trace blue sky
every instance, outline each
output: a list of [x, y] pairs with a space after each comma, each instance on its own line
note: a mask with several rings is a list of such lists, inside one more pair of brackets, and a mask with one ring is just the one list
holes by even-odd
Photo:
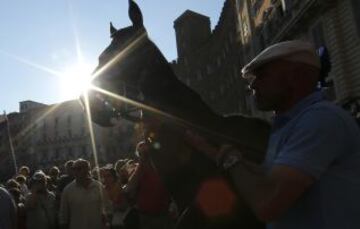
[[[52, 72], [63, 74], [78, 65], [77, 47], [81, 51], [84, 61], [89, 69], [93, 69], [97, 64], [97, 59], [102, 50], [110, 43], [109, 32], [109, 24], [111, 20], [118, 29], [130, 25], [127, 13], [128, 0], [0, 0], [0, 7], [0, 113], [4, 110], [8, 112], [18, 111], [18, 101], [32, 100], [48, 104], [55, 103], [74, 98], [72, 94], [64, 90], [64, 81], [61, 76], [56, 76]], [[144, 18], [144, 22], [150, 37], [159, 47], [169, 61], [177, 58], [175, 34], [173, 27], [173, 21], [187, 9], [195, 11], [210, 17], [212, 28], [217, 24], [224, 0], [136, 0], [142, 10]]]

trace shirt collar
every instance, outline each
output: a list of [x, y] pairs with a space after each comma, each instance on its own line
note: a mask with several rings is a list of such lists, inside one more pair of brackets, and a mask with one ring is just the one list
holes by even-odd
[[324, 101], [324, 97], [321, 91], [315, 91], [315, 92], [309, 95], [301, 100], [287, 112], [283, 114], [277, 115], [274, 116], [273, 123], [273, 130], [275, 130], [281, 128], [293, 118], [305, 109], [311, 105], [320, 101]]

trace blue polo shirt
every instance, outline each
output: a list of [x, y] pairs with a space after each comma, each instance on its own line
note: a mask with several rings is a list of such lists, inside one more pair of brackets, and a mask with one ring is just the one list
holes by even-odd
[[278, 221], [271, 224], [267, 228], [280, 229], [290, 228], [295, 229], [340, 229], [360, 229], [360, 131], [355, 121], [346, 111], [330, 102], [325, 100], [320, 92], [315, 92], [302, 100], [286, 114], [275, 117], [267, 154], [264, 165], [268, 171], [275, 165], [286, 165], [297, 169], [314, 178], [315, 182], [303, 195]]

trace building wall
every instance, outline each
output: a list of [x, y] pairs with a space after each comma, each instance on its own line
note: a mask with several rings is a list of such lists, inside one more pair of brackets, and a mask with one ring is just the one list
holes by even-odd
[[[74, 100], [52, 105], [44, 105], [40, 108], [35, 108], [18, 113], [8, 114], [11, 133], [11, 139], [14, 146], [15, 155], [18, 166], [27, 165], [33, 169], [48, 168], [55, 165], [60, 166], [64, 164], [67, 160], [81, 158], [87, 159], [94, 162], [94, 151], [92, 147], [88, 121], [82, 106], [78, 100]], [[125, 120], [112, 128], [104, 128], [92, 123], [93, 128], [98, 162], [101, 164], [108, 163], [113, 163], [120, 158], [131, 157], [135, 143], [132, 141], [133, 125]], [[13, 174], [13, 161], [8, 142], [8, 136], [3, 121], [0, 127], [0, 155], [4, 156], [0, 158], [0, 175], [9, 171]]]
[[[210, 22], [210, 18], [206, 16], [197, 13], [189, 10], [187, 10], [179, 17], [178, 17], [174, 23], [174, 27], [176, 32], [177, 48], [179, 57], [182, 57], [190, 55], [197, 50], [198, 47], [202, 46], [202, 44], [206, 43], [209, 38], [211, 33]], [[197, 29], [192, 29], [195, 27]]]
[[[16, 171], [16, 162], [27, 162], [31, 163], [32, 159], [29, 154], [25, 153], [27, 148], [30, 144], [29, 137], [23, 138], [21, 142], [17, 137], [24, 134], [25, 121], [29, 118], [25, 115], [26, 114], [13, 112], [8, 114], [6, 118], [0, 123], [0, 178], [11, 177]], [[9, 136], [10, 135], [12, 145], [11, 146]], [[12, 160], [15, 156], [18, 160]]]
[[46, 105], [41, 103], [36, 102], [28, 100], [29, 101], [24, 101], [20, 102], [20, 112], [25, 112], [29, 110], [39, 108], [46, 107]]
[[[248, 113], [245, 101], [246, 87], [246, 83], [240, 76], [240, 61], [241, 59], [237, 39], [238, 28], [237, 25], [237, 16], [235, 8], [236, 1], [225, 1], [223, 10], [218, 23], [212, 32], [208, 40], [188, 55], [183, 56], [179, 56], [177, 60], [172, 63], [173, 68], [180, 80], [199, 93], [207, 104], [216, 112], [221, 114], [240, 113]], [[189, 18], [188, 16], [187, 20], [195, 20], [196, 18]], [[179, 29], [176, 25], [174, 29]], [[195, 26], [193, 30], [198, 30]], [[187, 36], [186, 32], [183, 36]]]
[[335, 83], [336, 99], [340, 102], [344, 102], [351, 97], [360, 97], [360, 36], [356, 27], [354, 11], [352, 7], [352, 2], [349, 0], [345, 0], [341, 1], [338, 1], [336, 5], [324, 15], [324, 27], [326, 34], [327, 44], [330, 50], [334, 65], [331, 75]]
[[33, 135], [33, 141], [36, 145], [33, 146], [31, 153], [35, 155], [39, 164], [44, 165], [52, 163], [61, 163], [71, 158], [83, 157], [90, 160], [92, 151], [89, 139], [89, 131], [86, 124], [86, 117], [78, 101], [75, 100], [49, 106], [47, 108], [40, 111], [33, 112], [32, 123], [36, 123]]

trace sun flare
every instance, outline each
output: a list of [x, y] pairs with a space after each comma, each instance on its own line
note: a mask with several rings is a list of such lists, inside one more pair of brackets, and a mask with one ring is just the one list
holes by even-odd
[[92, 78], [91, 74], [93, 69], [94, 68], [89, 65], [85, 64], [79, 64], [66, 68], [61, 78], [61, 89], [62, 97], [65, 99], [73, 99], [78, 98], [81, 94], [85, 92], [89, 89]]

